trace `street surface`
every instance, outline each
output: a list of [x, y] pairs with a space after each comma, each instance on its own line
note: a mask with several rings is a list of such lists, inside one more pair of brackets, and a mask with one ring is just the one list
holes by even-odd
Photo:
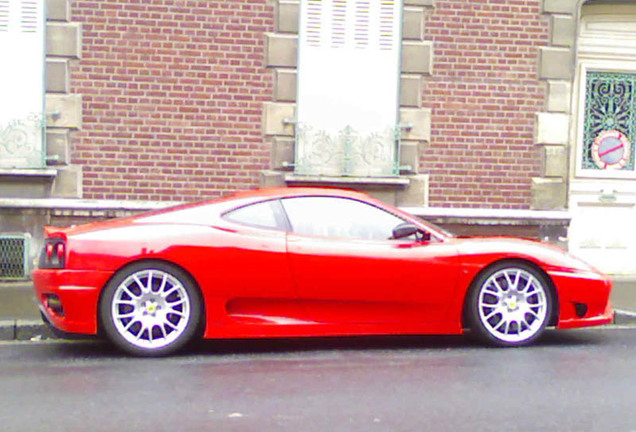
[[636, 431], [636, 328], [607, 328], [550, 332], [539, 346], [516, 349], [483, 348], [462, 337], [338, 338], [334, 339], [203, 342], [181, 356], [158, 359], [127, 358], [106, 344], [97, 342], [0, 342], [0, 431], [29, 431], [321, 431]]

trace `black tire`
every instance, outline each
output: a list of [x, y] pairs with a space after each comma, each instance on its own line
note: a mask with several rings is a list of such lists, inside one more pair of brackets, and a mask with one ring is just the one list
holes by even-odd
[[490, 345], [505, 347], [524, 346], [532, 343], [541, 337], [550, 320], [554, 303], [549, 282], [543, 274], [528, 264], [517, 262], [502, 262], [492, 266], [477, 277], [471, 286], [466, 301], [466, 324], [471, 331], [471, 335], [481, 342]]
[[139, 356], [164, 356], [175, 352], [182, 348], [197, 335], [201, 320], [202, 310], [201, 297], [196, 286], [190, 277], [181, 269], [163, 262], [148, 261], [137, 263], [124, 268], [111, 279], [103, 291], [99, 309], [101, 327], [108, 339], [125, 352]]

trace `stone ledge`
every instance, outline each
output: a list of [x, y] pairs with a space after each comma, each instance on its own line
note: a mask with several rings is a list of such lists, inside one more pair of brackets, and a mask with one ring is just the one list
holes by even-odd
[[30, 199], [26, 198], [0, 198], [0, 208], [44, 209], [50, 209], [74, 211], [86, 211], [113, 210], [134, 211], [157, 210], [181, 204], [184, 202], [170, 201], [137, 201], [115, 200], [98, 200], [80, 199], [58, 198]]
[[410, 185], [410, 179], [405, 177], [352, 177], [316, 176], [305, 176], [292, 174], [288, 174], [284, 176], [285, 183], [298, 184], [318, 184], [316, 183], [334, 185], [366, 185], [393, 186], [401, 187]]
[[58, 174], [56, 169], [20, 169], [16, 168], [14, 169], [0, 169], [0, 176], [23, 177], [54, 177]]
[[435, 218], [442, 219], [447, 223], [467, 223], [481, 225], [542, 225], [546, 224], [559, 225], [570, 222], [572, 215], [569, 211], [552, 211], [530, 210], [500, 209], [451, 208], [421, 207], [400, 207], [400, 209], [416, 216], [428, 219]]

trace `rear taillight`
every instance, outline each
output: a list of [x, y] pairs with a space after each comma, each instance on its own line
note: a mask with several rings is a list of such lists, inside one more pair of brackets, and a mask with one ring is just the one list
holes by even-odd
[[65, 264], [65, 257], [66, 251], [65, 240], [60, 238], [47, 238], [45, 241], [43, 250], [40, 257], [39, 268], [64, 268]]

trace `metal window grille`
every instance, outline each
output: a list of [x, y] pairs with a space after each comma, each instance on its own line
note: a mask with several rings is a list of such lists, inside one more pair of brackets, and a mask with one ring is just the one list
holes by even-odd
[[628, 158], [623, 169], [634, 171], [634, 157], [633, 144], [636, 139], [636, 74], [626, 73], [594, 72], [589, 70], [586, 77], [585, 111], [582, 164], [583, 169], [602, 169], [602, 164], [595, 162], [593, 148], [595, 140], [608, 131], [616, 131], [626, 137], [629, 141], [629, 148], [623, 149], [620, 143], [614, 147], [597, 150], [596, 154], [620, 157], [622, 152], [627, 152]]
[[0, 279], [23, 279], [28, 277], [30, 269], [29, 262], [29, 258], [30, 236], [22, 234], [10, 235], [0, 235]]

